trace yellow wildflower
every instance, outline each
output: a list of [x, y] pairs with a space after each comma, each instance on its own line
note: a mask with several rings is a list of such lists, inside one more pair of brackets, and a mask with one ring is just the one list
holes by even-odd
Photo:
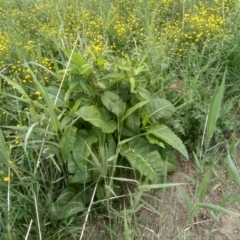
[[5, 177], [3, 178], [4, 182], [8, 182], [9, 181], [9, 177]]

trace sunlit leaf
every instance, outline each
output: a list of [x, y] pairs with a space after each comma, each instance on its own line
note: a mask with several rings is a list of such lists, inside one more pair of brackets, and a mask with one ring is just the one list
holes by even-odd
[[101, 98], [102, 102], [107, 109], [117, 115], [117, 117], [121, 117], [124, 113], [125, 109], [125, 104], [122, 100], [118, 95], [114, 93], [109, 91], [105, 91], [102, 95]]
[[82, 118], [86, 121], [97, 127], [101, 128], [102, 132], [105, 133], [111, 133], [115, 131], [117, 127], [117, 126], [116, 122], [110, 119], [107, 119], [106, 116], [103, 116], [97, 107], [93, 105], [94, 106], [85, 106], [79, 109], [76, 113], [76, 115], [80, 116]]
[[122, 135], [132, 137], [130, 136], [135, 136], [139, 134], [140, 134], [140, 115], [135, 112], [126, 118], [126, 119], [123, 124], [122, 133]]
[[145, 176], [149, 178], [153, 183], [157, 183], [161, 182], [161, 178], [163, 175], [163, 169], [161, 157], [159, 153], [148, 141], [143, 138], [138, 137], [133, 139], [126, 144], [121, 147], [121, 151], [120, 152], [122, 156], [126, 157], [132, 166], [133, 168], [137, 169], [140, 173], [140, 174]]
[[215, 126], [220, 112], [222, 101], [224, 93], [225, 84], [226, 70], [221, 84], [220, 87], [216, 87], [213, 94], [210, 104], [209, 112], [208, 117], [207, 125], [206, 130], [206, 134], [208, 138], [212, 138], [215, 130]]
[[73, 126], [69, 126], [71, 127], [66, 128], [61, 139], [61, 143], [62, 153], [64, 161], [66, 161], [70, 153], [73, 149], [76, 140], [76, 136], [77, 128]]
[[56, 202], [52, 205], [51, 213], [53, 218], [58, 220], [67, 218], [86, 209], [82, 201], [81, 197], [81, 193], [77, 187], [75, 186], [69, 186], [64, 190], [58, 198]]
[[165, 99], [155, 98], [153, 100], [152, 98], [148, 104], [147, 104], [145, 108], [147, 113], [148, 113], [149, 119], [150, 119], [155, 122], [159, 121], [160, 119], [167, 118], [171, 117], [175, 111], [175, 107], [172, 104], [172, 103]]
[[[56, 101], [56, 104], [55, 105], [59, 107], [63, 107], [65, 105], [64, 98], [64, 93], [56, 87], [52, 86], [49, 86], [47, 89], [49, 97], [51, 103], [54, 104]], [[57, 100], [56, 98], [57, 96]]]
[[[170, 145], [181, 153], [184, 157], [188, 159], [188, 154], [186, 149], [180, 138], [178, 138], [172, 130], [165, 125], [161, 124], [156, 124], [158, 125], [151, 126], [147, 132], [148, 135], [152, 135], [156, 138], [158, 138], [163, 141]], [[158, 144], [161, 146], [162, 146], [162, 144]], [[157, 144], [157, 141], [154, 142]]]

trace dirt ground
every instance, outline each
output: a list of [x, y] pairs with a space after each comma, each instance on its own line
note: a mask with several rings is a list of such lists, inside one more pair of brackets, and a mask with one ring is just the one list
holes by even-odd
[[[198, 212], [191, 225], [186, 225], [186, 222], [189, 212], [183, 200], [181, 193], [176, 188], [168, 189], [163, 193], [154, 195], [160, 200], [146, 200], [149, 204], [162, 214], [159, 216], [149, 209], [142, 212], [142, 215], [140, 219], [142, 219], [141, 226], [145, 226], [144, 233], [142, 239], [161, 240], [230, 240], [240, 240], [240, 218], [234, 216], [223, 214], [215, 213], [214, 217], [209, 211], [203, 209]], [[210, 183], [206, 196], [201, 202], [219, 205], [220, 201], [229, 194], [238, 191], [238, 201], [226, 208], [233, 211], [240, 213], [240, 187], [233, 182], [229, 183], [227, 173], [223, 171], [220, 175]], [[193, 180], [195, 172], [195, 164], [190, 162], [182, 163], [178, 171], [172, 174], [169, 178], [170, 182], [183, 183], [187, 183], [181, 186], [182, 189], [191, 200], [197, 199]], [[240, 155], [239, 153], [238, 165], [239, 167], [240, 159]]]
[[[157, 191], [152, 191], [146, 192], [147, 197], [143, 197], [144, 204], [137, 214], [137, 223], [130, 226], [136, 228], [141, 234], [131, 240], [206, 240], [240, 240], [240, 217], [208, 211], [204, 209], [200, 209], [193, 220], [191, 224], [187, 224], [187, 219], [190, 213], [183, 199], [182, 194], [176, 187], [166, 189], [161, 192]], [[229, 180], [228, 170], [223, 170], [223, 166], [217, 166], [214, 174], [211, 178], [205, 197], [200, 202], [205, 203], [219, 205], [221, 201], [232, 193], [236, 193], [235, 202], [223, 207], [234, 212], [240, 213], [240, 187], [235, 183], [233, 179]], [[182, 191], [187, 195], [194, 206], [198, 203], [196, 180], [197, 175], [199, 179], [198, 185], [205, 173], [198, 173], [196, 176], [196, 164], [192, 161], [185, 162], [180, 160], [180, 165], [178, 170], [168, 177], [168, 182], [179, 183], [186, 183], [181, 186]], [[94, 225], [95, 230], [85, 239], [110, 239], [107, 237], [101, 237], [100, 233], [103, 229], [105, 224], [101, 221]], [[237, 151], [238, 158], [236, 160], [236, 165], [240, 170], [240, 144]], [[124, 239], [123, 232], [123, 228], [119, 225], [118, 230], [119, 234], [117, 239]]]

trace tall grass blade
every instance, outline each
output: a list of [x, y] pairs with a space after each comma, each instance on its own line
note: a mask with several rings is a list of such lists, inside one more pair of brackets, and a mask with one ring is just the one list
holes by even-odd
[[156, 184], [146, 185], [142, 185], [138, 187], [140, 191], [141, 190], [145, 190], [154, 189], [162, 188], [173, 187], [185, 184], [183, 183], [165, 183], [161, 184]]
[[177, 187], [177, 188], [181, 195], [186, 206], [190, 212], [191, 212], [194, 207], [190, 199], [186, 193], [186, 191], [185, 193], [181, 187]]
[[199, 197], [199, 201], [201, 201], [205, 195], [207, 190], [208, 185], [210, 181], [212, 174], [212, 170], [210, 169], [206, 172], [208, 173], [205, 173], [202, 183], [200, 184], [198, 196]]
[[239, 171], [233, 161], [229, 153], [228, 154], [228, 159], [230, 170], [236, 182], [240, 185], [240, 176]]
[[192, 209], [192, 211], [190, 215], [188, 217], [186, 223], [188, 224], [192, 223], [193, 220], [197, 213], [199, 209], [198, 205], [193, 208], [195, 209]]
[[229, 148], [229, 153], [231, 157], [234, 152], [234, 150], [235, 150], [238, 143], [236, 137], [236, 132], [234, 132], [232, 136], [231, 142]]
[[29, 100], [31, 100], [31, 98], [29, 96], [19, 84], [13, 81], [7, 77], [1, 74], [0, 73], [0, 77], [2, 77], [7, 83], [11, 85], [20, 93], [21, 93], [23, 97]]
[[24, 148], [25, 153], [27, 153], [27, 150], [26, 152], [27, 148], [27, 145], [28, 139], [30, 136], [32, 132], [34, 127], [38, 124], [38, 122], [33, 124], [28, 128], [28, 130], [25, 137]]
[[4, 163], [5, 165], [9, 166], [10, 155], [7, 149], [6, 143], [1, 129], [0, 130], [0, 162]]
[[207, 209], [220, 213], [223, 213], [232, 215], [238, 217], [240, 217], [240, 213], [237, 213], [229, 210], [225, 208], [221, 207], [217, 205], [209, 204], [202, 203], [198, 204], [199, 209], [200, 208]]
[[133, 231], [129, 228], [128, 224], [128, 220], [127, 216], [126, 209], [124, 209], [124, 239], [127, 240], [132, 240], [132, 233]]
[[61, 126], [59, 121], [54, 110], [54, 106], [51, 102], [47, 91], [43, 85], [39, 82], [36, 76], [27, 63], [25, 63], [33, 79], [35, 84], [40, 92], [44, 100], [46, 105], [47, 105], [49, 114], [50, 115], [51, 123], [52, 126], [54, 131], [57, 132], [59, 131], [57, 130], [61, 130]]
[[220, 87], [215, 88], [212, 98], [210, 103], [208, 120], [206, 130], [206, 134], [208, 139], [211, 139], [213, 136], [215, 129], [216, 122], [218, 118], [220, 111], [221, 106], [224, 93], [225, 84], [226, 72], [227, 71], [225, 71], [222, 82], [220, 86]]

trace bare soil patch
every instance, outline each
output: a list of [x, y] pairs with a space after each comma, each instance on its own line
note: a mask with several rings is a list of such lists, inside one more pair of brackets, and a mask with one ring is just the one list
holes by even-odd
[[[152, 193], [161, 201], [156, 201], [148, 199], [148, 203], [158, 210], [161, 216], [157, 216], [157, 215], [148, 210], [143, 211], [140, 219], [144, 219], [141, 224], [145, 226], [144, 235], [142, 239], [181, 240], [192, 240], [190, 239], [199, 240], [240, 240], [240, 218], [224, 214], [220, 216], [217, 212], [214, 217], [208, 210], [199, 210], [191, 225], [186, 225], [187, 219], [190, 213], [180, 193], [175, 187], [171, 189], [167, 189], [164, 193]], [[232, 180], [229, 184], [227, 172], [222, 171], [221, 175], [211, 183], [205, 198], [201, 202], [218, 205], [222, 199], [238, 189], [240, 193], [240, 188]], [[182, 163], [178, 171], [172, 174], [169, 178], [169, 182], [186, 183], [181, 188], [191, 200], [197, 199], [196, 192], [196, 188], [191, 180], [194, 178], [195, 170], [195, 165], [191, 161], [186, 163]], [[227, 208], [232, 211], [240, 213], [240, 198], [237, 202]], [[240, 156], [237, 162], [240, 163]]]
[[[137, 222], [133, 221], [130, 227], [132, 230], [138, 232], [137, 238], [135, 234], [132, 239], [155, 240], [240, 240], [240, 218], [225, 214], [216, 213], [203, 209], [199, 210], [191, 224], [187, 224], [187, 219], [190, 213], [183, 199], [182, 195], [178, 189], [176, 187], [163, 189], [162, 191], [157, 190], [146, 192], [146, 196], [143, 199], [144, 206], [136, 213]], [[240, 187], [235, 183], [233, 179], [229, 180], [229, 174], [226, 167], [222, 161], [222, 165], [216, 166], [216, 173], [211, 179], [205, 196], [200, 203], [205, 203], [219, 205], [221, 201], [232, 193], [236, 193], [234, 202], [223, 207], [235, 212], [240, 213]], [[198, 202], [198, 194], [196, 180], [196, 164], [192, 161], [185, 162], [180, 161], [180, 165], [178, 170], [168, 177], [168, 182], [179, 183], [186, 183], [180, 187], [184, 193], [188, 196], [193, 205]], [[111, 239], [108, 230], [106, 231], [107, 222], [104, 223], [104, 219], [100, 219], [100, 215], [98, 220], [89, 225], [91, 230], [84, 239]], [[117, 239], [124, 239], [123, 219], [118, 226], [112, 226], [118, 233]], [[236, 164], [239, 170], [240, 162], [240, 145], [238, 151], [238, 158]], [[201, 182], [205, 172], [197, 174], [200, 182]], [[132, 192], [136, 191], [133, 186]], [[104, 232], [106, 234], [100, 234]], [[224, 168], [227, 170], [222, 170]]]

